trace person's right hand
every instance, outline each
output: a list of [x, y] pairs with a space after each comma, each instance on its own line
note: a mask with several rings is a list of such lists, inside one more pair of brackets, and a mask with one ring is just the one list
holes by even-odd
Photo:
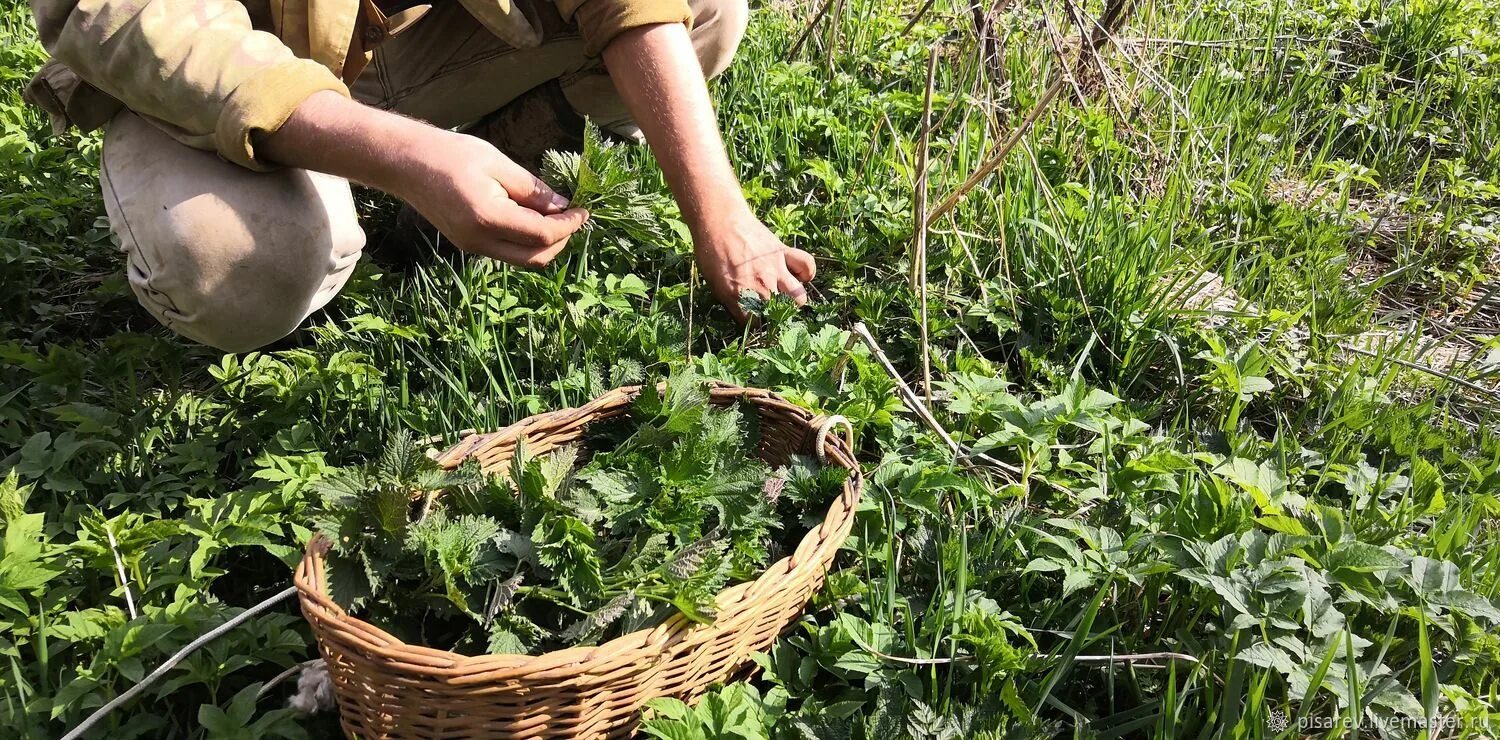
[[420, 141], [407, 142], [411, 158], [391, 192], [417, 210], [460, 249], [522, 267], [539, 268], [549, 263], [566, 245], [569, 237], [584, 224], [589, 214], [582, 208], [569, 208], [567, 200], [487, 142], [476, 137], [430, 127]]

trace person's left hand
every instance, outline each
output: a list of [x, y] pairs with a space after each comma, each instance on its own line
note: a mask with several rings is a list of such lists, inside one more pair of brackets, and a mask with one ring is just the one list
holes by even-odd
[[695, 253], [700, 268], [714, 295], [741, 322], [746, 318], [739, 304], [741, 293], [748, 290], [764, 299], [778, 292], [790, 297], [799, 305], [806, 305], [807, 294], [803, 283], [814, 279], [816, 271], [814, 258], [805, 251], [787, 246], [754, 216], [748, 213], [742, 216], [718, 222], [694, 235]]

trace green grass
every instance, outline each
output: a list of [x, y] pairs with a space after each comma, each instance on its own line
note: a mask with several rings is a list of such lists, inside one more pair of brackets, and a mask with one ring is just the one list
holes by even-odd
[[[1447, 333], [1456, 303], [1494, 281], [1500, 224], [1500, 14], [1480, 1], [1144, 3], [1120, 33], [1124, 50], [1105, 55], [1114, 83], [1079, 101], [1071, 85], [1005, 163], [929, 231], [926, 319], [910, 281], [913, 187], [928, 53], [938, 44], [929, 190], [933, 203], [966, 179], [1061, 71], [1037, 7], [1023, 4], [999, 20], [1004, 76], [980, 63], [968, 9], [943, 0], [908, 32], [909, 10], [876, 0], [844, 0], [792, 59], [788, 48], [810, 13], [759, 9], [740, 59], [714, 87], [727, 137], [752, 202], [778, 235], [819, 257], [813, 307], [799, 314], [773, 302], [759, 328], [741, 331], [690, 277], [690, 248], [648, 153], [623, 152], [668, 238], [641, 244], [601, 227], [545, 272], [524, 272], [440, 250], [406, 270], [371, 261], [293, 349], [226, 358], [159, 329], [131, 299], [96, 196], [97, 136], [45, 138], [45, 121], [20, 101], [20, 89], [43, 58], [22, 5], [4, 0], [0, 17], [0, 470], [0, 522], [0, 724], [27, 738], [57, 737], [200, 633], [285, 587], [307, 535], [307, 487], [330, 469], [374, 454], [393, 429], [440, 436], [503, 425], [687, 363], [718, 379], [776, 389], [799, 404], [852, 419], [870, 485], [847, 551], [805, 619], [768, 654], [752, 690], [728, 689], [692, 709], [663, 705], [648, 730], [664, 737], [973, 737], [1339, 737], [1343, 721], [1417, 738], [1416, 717], [1445, 722], [1431, 737], [1492, 735], [1500, 701], [1495, 598], [1500, 587], [1500, 454], [1493, 397], [1406, 364], [1415, 343], [1373, 358], [1339, 348], [1372, 327]], [[281, 671], [316, 654], [295, 607], [286, 605], [217, 640], [103, 723], [111, 737], [327, 736], [329, 717], [299, 718], [283, 708], [290, 681], [258, 694]], [[900, 403], [891, 378], [848, 330], [862, 320], [919, 393], [925, 327], [937, 417], [958, 441], [1022, 472], [960, 461]], [[1214, 316], [1182, 305], [1207, 270], [1259, 309]], [[1494, 339], [1463, 325], [1464, 340], [1482, 358]], [[1482, 360], [1445, 373], [1485, 386]], [[1049, 22], [1070, 38], [1076, 26], [1057, 9]], [[1187, 657], [1126, 660], [1123, 655], [1166, 652]], [[390, 204], [361, 195], [372, 214]]]

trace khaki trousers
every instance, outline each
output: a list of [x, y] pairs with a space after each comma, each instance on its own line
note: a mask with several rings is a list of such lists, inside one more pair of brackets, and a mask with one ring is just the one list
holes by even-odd
[[[122, 111], [106, 128], [101, 166], [101, 187], [110, 224], [126, 255], [127, 279], [142, 305], [169, 329], [190, 339], [233, 353], [252, 350], [290, 334], [308, 315], [326, 305], [347, 282], [366, 242], [347, 180], [298, 168], [258, 174], [181, 144], [133, 113]], [[556, 79], [573, 108], [603, 126], [626, 132], [634, 125], [598, 60], [587, 58], [575, 29], [543, 19], [544, 44], [534, 49], [513, 49], [485, 30], [455, 2], [443, 2], [411, 28], [377, 48], [372, 62], [351, 89], [360, 101], [452, 129], [475, 121], [542, 83]], [[695, 16], [691, 36], [706, 77], [726, 69], [744, 33], [748, 15], [746, 0], [689, 0]]]

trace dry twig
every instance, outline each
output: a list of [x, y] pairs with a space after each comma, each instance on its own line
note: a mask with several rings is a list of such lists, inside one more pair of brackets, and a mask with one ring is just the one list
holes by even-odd
[[942, 45], [934, 45], [927, 62], [924, 103], [916, 162], [914, 205], [914, 219], [915, 237], [912, 261], [911, 283], [919, 302], [919, 334], [921, 353], [923, 394], [929, 403], [932, 397], [929, 336], [928, 331], [928, 287], [926, 254], [928, 223], [926, 215], [929, 152], [932, 103], [935, 81], [935, 67]]
[[[1016, 466], [982, 453], [977, 453], [967, 449], [957, 442], [933, 415], [927, 407], [900, 375], [878, 342], [862, 322], [856, 322], [851, 329], [865, 344], [896, 385], [897, 392], [908, 409], [948, 447], [959, 463], [969, 467], [980, 467], [976, 462], [998, 469], [1013, 476], [1013, 480], [1030, 480], [1021, 469]], [[1044, 483], [1057, 491], [1068, 492], [1065, 487], [1044, 478], [1038, 478]]]
[[232, 630], [239, 625], [295, 594], [296, 587], [288, 587], [277, 594], [249, 608], [195, 639], [174, 654], [145, 677], [88, 716], [84, 721], [63, 736], [62, 740], [76, 740], [110, 712], [127, 703], [169, 672], [190, 654], [209, 642]]
[[138, 617], [130, 584], [116, 538], [109, 523], [105, 522], [104, 527], [110, 549], [113, 556], [121, 586], [123, 590], [129, 616], [133, 620]]

